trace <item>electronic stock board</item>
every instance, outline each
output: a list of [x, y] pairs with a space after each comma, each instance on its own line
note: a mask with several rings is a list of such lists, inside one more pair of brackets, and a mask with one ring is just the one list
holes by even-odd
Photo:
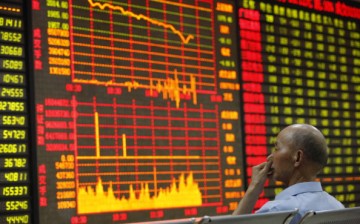
[[[125, 1], [113, 0], [8, 0], [0, 2], [0, 223], [126, 223], [232, 213], [243, 195], [250, 178], [252, 166], [264, 161], [270, 153], [277, 133], [287, 125], [295, 123], [309, 123], [319, 128], [327, 138], [330, 154], [329, 163], [319, 177], [325, 190], [334, 195], [348, 207], [359, 206], [359, 169], [360, 103], [360, 4], [346, 1], [312, 0], [243, 1], [209, 0], [166, 1], [162, 0]], [[274, 197], [284, 187], [270, 180], [256, 208]]]

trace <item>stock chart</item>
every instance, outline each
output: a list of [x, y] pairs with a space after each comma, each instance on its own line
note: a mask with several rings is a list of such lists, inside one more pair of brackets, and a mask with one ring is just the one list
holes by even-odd
[[37, 10], [33, 8], [33, 26], [34, 40], [38, 41], [40, 46], [35, 57], [35, 94], [37, 125], [38, 172], [44, 180], [39, 185], [40, 223], [46, 223], [55, 218], [60, 223], [69, 222], [73, 223], [107, 221], [139, 221], [197, 215], [207, 213], [225, 213], [236, 205], [243, 191], [243, 181], [241, 144], [239, 84], [235, 62], [231, 57], [236, 55], [236, 21], [234, 4], [226, 1], [133, 1], [129, 2], [88, 0], [84, 1], [48, 1]]

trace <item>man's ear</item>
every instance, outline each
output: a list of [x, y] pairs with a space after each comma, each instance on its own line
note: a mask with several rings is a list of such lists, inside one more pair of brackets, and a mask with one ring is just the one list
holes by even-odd
[[297, 150], [295, 154], [294, 155], [294, 165], [295, 167], [299, 167], [302, 162], [303, 162], [304, 156], [304, 152], [301, 150]]

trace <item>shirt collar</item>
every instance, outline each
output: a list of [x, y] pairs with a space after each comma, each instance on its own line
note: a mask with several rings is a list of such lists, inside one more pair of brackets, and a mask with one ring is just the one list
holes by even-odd
[[301, 182], [303, 183], [298, 183], [286, 188], [275, 197], [275, 200], [280, 200], [284, 199], [289, 196], [293, 196], [299, 194], [307, 192], [319, 192], [323, 191], [322, 187], [320, 182]]

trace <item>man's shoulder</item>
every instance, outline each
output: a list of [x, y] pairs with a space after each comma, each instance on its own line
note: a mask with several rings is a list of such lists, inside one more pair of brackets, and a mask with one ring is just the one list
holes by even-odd
[[296, 208], [301, 211], [312, 210], [324, 210], [331, 209], [344, 208], [341, 202], [340, 202], [334, 197], [324, 191], [318, 191], [314, 192], [310, 191], [306, 191], [301, 193], [293, 195], [289, 194], [284, 194], [280, 197], [278, 197], [274, 200], [266, 203], [256, 212], [258, 213], [262, 213], [276, 211], [282, 211], [291, 210]]
[[283, 211], [292, 210], [299, 207], [299, 205], [298, 200], [290, 197], [289, 198], [282, 200], [277, 200], [269, 201], [262, 206], [257, 212], [258, 213], [262, 213], [279, 211]]

